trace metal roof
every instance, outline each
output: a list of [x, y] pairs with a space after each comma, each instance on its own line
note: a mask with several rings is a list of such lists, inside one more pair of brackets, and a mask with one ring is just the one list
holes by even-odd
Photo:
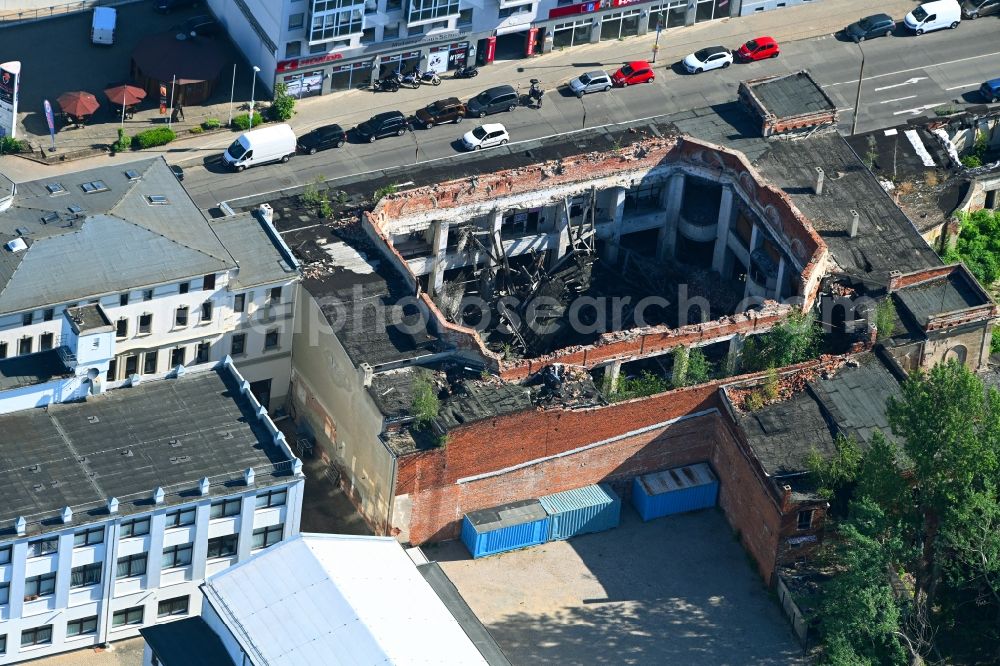
[[465, 516], [474, 527], [477, 533], [483, 533], [503, 528], [532, 522], [545, 519], [548, 515], [540, 502], [536, 499], [529, 499], [510, 503], [487, 509], [470, 512]]
[[716, 477], [706, 462], [675, 468], [645, 475], [640, 478], [640, 482], [644, 487], [649, 495], [653, 495], [706, 485], [716, 482]]
[[276, 545], [210, 578], [201, 588], [209, 602], [253, 663], [290, 666], [432, 665], [469, 666], [488, 663], [400, 545], [394, 538], [317, 534], [305, 534]]
[[276, 246], [277, 232], [273, 239], [263, 223], [250, 213], [243, 213], [213, 220], [209, 223], [224, 245], [229, 248], [239, 267], [237, 275], [230, 285], [230, 289], [244, 289], [259, 285], [278, 282], [295, 277], [296, 271], [280, 246]]

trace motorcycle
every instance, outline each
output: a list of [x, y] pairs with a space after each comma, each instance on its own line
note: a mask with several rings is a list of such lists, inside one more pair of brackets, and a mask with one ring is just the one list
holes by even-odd
[[455, 70], [454, 74], [454, 78], [473, 78], [479, 75], [478, 68], [474, 65], [470, 66], [464, 66], [459, 68]]
[[383, 79], [377, 79], [374, 84], [374, 91], [377, 92], [381, 91], [390, 92], [397, 92], [400, 86], [395, 77], [387, 77]]
[[544, 90], [540, 86], [540, 81], [537, 79], [531, 79], [530, 81], [531, 85], [528, 94], [529, 99], [533, 108], [541, 108], [544, 94]]
[[396, 79], [401, 86], [406, 86], [415, 89], [421, 85], [416, 71], [410, 72], [409, 74], [403, 75], [400, 71], [396, 71]]
[[440, 86], [441, 80], [437, 73], [431, 70], [420, 72], [419, 70], [415, 70], [419, 80], [423, 85], [428, 83], [434, 86]]

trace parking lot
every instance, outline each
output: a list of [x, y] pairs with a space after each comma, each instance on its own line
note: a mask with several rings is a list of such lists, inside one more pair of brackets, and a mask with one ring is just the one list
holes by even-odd
[[707, 510], [643, 523], [631, 507], [623, 508], [623, 523], [618, 529], [473, 561], [459, 541], [424, 548], [429, 558], [437, 560], [513, 664], [619, 664], [778, 665], [808, 663], [772, 595], [768, 593], [719, 510]]

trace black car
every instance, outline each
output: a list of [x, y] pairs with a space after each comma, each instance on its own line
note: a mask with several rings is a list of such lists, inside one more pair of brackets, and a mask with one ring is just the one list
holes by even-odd
[[346, 140], [346, 133], [340, 125], [333, 124], [317, 128], [297, 139], [297, 146], [300, 151], [310, 154], [314, 154], [318, 151], [334, 147], [339, 148], [343, 146]]
[[183, 181], [184, 177], [184, 173], [182, 167], [175, 165], [170, 165], [170, 171], [174, 174], [178, 181]]
[[392, 111], [378, 114], [357, 126], [356, 130], [360, 139], [372, 142], [379, 138], [393, 135], [402, 136], [409, 128], [409, 124], [405, 116], [400, 111]]
[[864, 18], [857, 22], [851, 24], [845, 29], [844, 34], [850, 39], [855, 42], [859, 42], [877, 37], [888, 36], [895, 30], [895, 21], [888, 14], [876, 14]]
[[201, 0], [154, 0], [154, 9], [159, 12], [164, 13], [168, 13], [176, 9], [180, 9], [199, 6], [201, 4]]
[[182, 33], [187, 35], [206, 36], [214, 36], [219, 34], [222, 29], [220, 24], [213, 16], [207, 15], [201, 15], [190, 18], [178, 26], [173, 29], [178, 33]]
[[513, 111], [518, 105], [518, 95], [511, 85], [501, 85], [486, 90], [470, 100], [467, 105], [467, 115], [482, 118], [489, 114], [505, 111]]

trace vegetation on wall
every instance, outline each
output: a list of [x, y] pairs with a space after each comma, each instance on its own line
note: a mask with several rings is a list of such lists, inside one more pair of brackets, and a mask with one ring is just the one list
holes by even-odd
[[818, 353], [821, 336], [821, 330], [812, 313], [793, 312], [788, 318], [776, 325], [766, 333], [748, 338], [744, 346], [743, 355], [743, 368], [745, 372], [753, 372], [789, 366], [815, 357]]
[[412, 385], [412, 392], [411, 411], [415, 420], [414, 426], [418, 431], [429, 427], [433, 420], [438, 416], [440, 408], [440, 402], [428, 371], [421, 370], [417, 372]]
[[971, 213], [959, 213], [958, 218], [960, 225], [960, 232], [954, 248], [945, 253], [944, 260], [949, 263], [962, 261], [982, 284], [988, 287], [994, 284], [1000, 276], [1000, 212], [984, 209]]

